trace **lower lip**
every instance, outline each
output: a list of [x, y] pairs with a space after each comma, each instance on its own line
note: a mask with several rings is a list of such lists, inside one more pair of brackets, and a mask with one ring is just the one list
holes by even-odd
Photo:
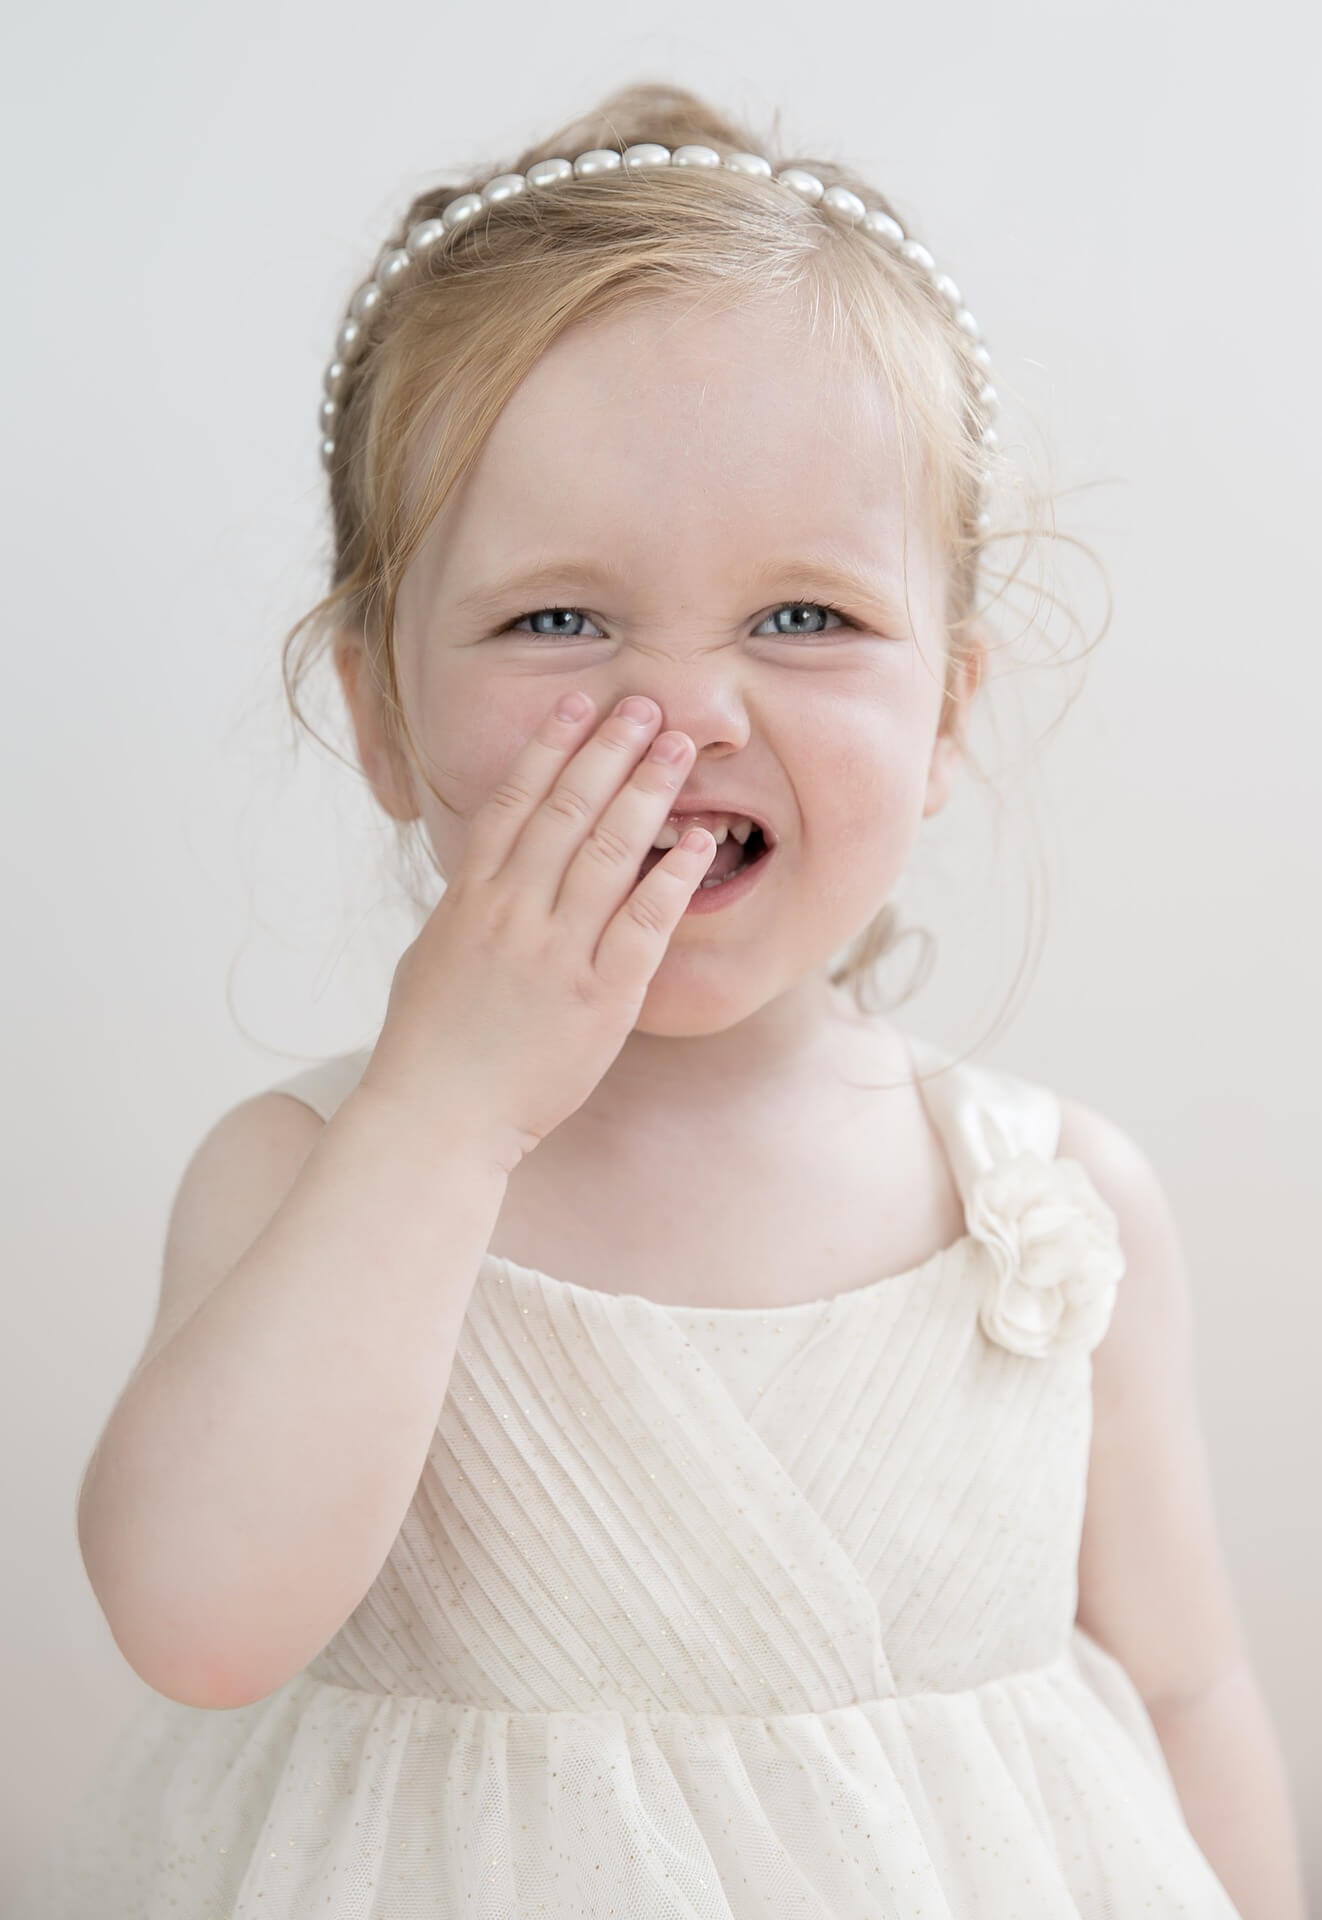
[[757, 884], [759, 879], [774, 857], [774, 849], [769, 848], [760, 858], [717, 887], [703, 889], [699, 886], [693, 893], [685, 910], [685, 915], [711, 913], [732, 904], [745, 897]]

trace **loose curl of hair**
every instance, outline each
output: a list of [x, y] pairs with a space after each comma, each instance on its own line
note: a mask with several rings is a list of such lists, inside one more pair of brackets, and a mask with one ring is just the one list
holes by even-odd
[[[440, 258], [393, 292], [352, 375], [333, 434], [331, 590], [288, 632], [281, 673], [293, 718], [317, 737], [299, 707], [298, 691], [314, 657], [338, 631], [354, 635], [379, 705], [387, 750], [397, 769], [413, 765], [435, 795], [400, 699], [395, 646], [395, 606], [402, 579], [432, 522], [467, 477], [510, 397], [547, 349], [571, 327], [669, 297], [725, 307], [747, 299], [795, 306], [826, 348], [872, 370], [889, 389], [904, 479], [906, 556], [912, 451], [948, 567], [945, 705], [941, 722], [976, 768], [953, 690], [970, 655], [986, 651], [989, 628], [981, 601], [988, 545], [1017, 533], [1028, 543], [1045, 532], [1041, 520], [979, 528], [980, 509], [1006, 490], [1023, 491], [1023, 478], [1002, 452], [982, 444], [979, 393], [987, 377], [969, 339], [921, 271], [880, 244], [842, 229], [777, 182], [717, 168], [619, 170], [576, 180], [569, 191], [532, 191], [507, 199], [448, 238]], [[409, 231], [501, 171], [525, 172], [539, 160], [646, 142], [762, 153], [775, 171], [797, 164], [899, 219], [894, 207], [867, 179], [833, 161], [787, 154], [684, 88], [639, 83], [619, 90], [506, 165], [475, 167], [467, 179], [429, 188], [414, 199], [382, 249], [402, 246]], [[887, 903], [830, 968], [831, 984], [846, 984], [863, 1012], [865, 986], [902, 937], [918, 936], [925, 952], [901, 1004], [927, 979], [935, 943], [926, 928], [903, 928], [895, 902]], [[396, 826], [406, 868], [419, 850], [412, 820]], [[414, 868], [405, 883], [421, 918], [431, 911]], [[1019, 576], [1017, 568], [993, 576], [1005, 586]]]

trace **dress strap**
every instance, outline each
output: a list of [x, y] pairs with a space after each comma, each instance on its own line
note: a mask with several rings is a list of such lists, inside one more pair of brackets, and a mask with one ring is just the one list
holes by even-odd
[[312, 1109], [327, 1122], [358, 1083], [371, 1056], [372, 1048], [368, 1047], [330, 1057], [281, 1080], [263, 1091], [287, 1093]]
[[970, 1061], [955, 1061], [954, 1055], [930, 1042], [906, 1035], [906, 1041], [919, 1076], [919, 1091], [946, 1148], [961, 1195], [967, 1209], [976, 1181], [988, 1170], [1026, 1151], [1049, 1163], [1057, 1157], [1062, 1122], [1060, 1103], [1052, 1089]]
[[936, 1074], [918, 1086], [947, 1150], [963, 1202], [968, 1233], [988, 1254], [987, 1281], [979, 1303], [979, 1323], [988, 1339], [1019, 1355], [1040, 1358], [1061, 1347], [1091, 1352], [1106, 1332], [1125, 1265], [1116, 1216], [1099, 1194], [1083, 1165], [1059, 1154], [1062, 1114], [1059, 1098], [1048, 1088], [999, 1070], [959, 1061], [926, 1042], [907, 1040], [919, 1075]]

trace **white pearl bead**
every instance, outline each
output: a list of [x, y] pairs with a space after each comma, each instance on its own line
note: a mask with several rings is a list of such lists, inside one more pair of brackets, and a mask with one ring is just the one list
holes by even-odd
[[899, 250], [902, 256], [929, 274], [935, 269], [935, 260], [929, 251], [915, 240], [907, 239], [900, 244]]
[[866, 211], [865, 203], [851, 190], [837, 185], [826, 189], [821, 198], [820, 204], [852, 225], [860, 221]]
[[620, 153], [612, 149], [593, 149], [577, 157], [573, 164], [573, 171], [576, 177], [589, 177], [619, 170], [622, 164]]
[[943, 295], [953, 308], [959, 308], [962, 304], [962, 296], [957, 285], [949, 275], [941, 274], [932, 281], [937, 292]]
[[973, 349], [972, 356], [975, 361], [986, 369], [990, 369], [991, 363], [991, 355], [984, 344], [979, 344]]
[[671, 166], [719, 167], [721, 163], [721, 155], [709, 146], [701, 144], [685, 144], [672, 151]]
[[484, 208], [480, 194], [470, 192], [460, 196], [450, 203], [443, 211], [441, 217], [447, 234], [465, 224]]
[[336, 351], [339, 358], [346, 362], [351, 362], [359, 356], [365, 347], [366, 339], [365, 329], [362, 323], [355, 319], [348, 319], [342, 325], [336, 337]]
[[424, 260], [443, 240], [446, 232], [442, 218], [431, 218], [414, 226], [407, 235], [407, 249], [415, 259]]
[[818, 177], [805, 169], [791, 167], [783, 170], [775, 176], [778, 181], [810, 202], [815, 203], [821, 199], [825, 190], [822, 182]]
[[991, 527], [991, 516], [985, 509], [978, 514], [976, 523], [980, 531], [984, 531]]
[[384, 297], [381, 287], [374, 278], [365, 283], [357, 289], [350, 301], [348, 309], [349, 316], [366, 323], [375, 309], [381, 304]]
[[324, 435], [332, 434], [337, 422], [341, 410], [338, 403], [333, 399], [326, 399], [321, 404], [319, 411], [319, 421]]
[[335, 444], [333, 440], [322, 440], [320, 451], [322, 463], [328, 469], [332, 466], [335, 449]]
[[511, 172], [496, 176], [484, 185], [481, 195], [483, 202], [489, 206], [518, 196], [526, 191], [526, 181], [521, 173]]
[[978, 324], [972, 313], [966, 308], [962, 308], [955, 314], [955, 323], [972, 338], [976, 340], [979, 334]]
[[994, 428], [988, 426], [981, 435], [982, 443], [989, 448], [994, 449], [999, 446], [999, 437]]
[[997, 389], [989, 383], [985, 383], [979, 391], [979, 400], [985, 410], [993, 412], [999, 410], [999, 395]]
[[323, 389], [331, 398], [338, 398], [347, 382], [348, 369], [343, 361], [336, 359], [328, 364], [323, 373]]
[[623, 155], [624, 166], [629, 169], [657, 166], [668, 166], [671, 160], [670, 151], [667, 147], [656, 143], [642, 143], [626, 148]]
[[535, 163], [527, 169], [526, 178], [530, 187], [541, 188], [573, 176], [574, 170], [573, 162], [562, 158], [550, 158]]
[[892, 217], [880, 210], [869, 210], [864, 216], [861, 224], [866, 232], [890, 246], [897, 248], [901, 246], [905, 238], [903, 229]]
[[751, 177], [772, 178], [772, 169], [770, 163], [765, 157], [745, 152], [736, 152], [726, 156], [723, 164], [727, 169], [740, 172]]
[[389, 251], [378, 266], [375, 277], [379, 288], [387, 292], [401, 284], [408, 275], [413, 265], [412, 257], [406, 247]]

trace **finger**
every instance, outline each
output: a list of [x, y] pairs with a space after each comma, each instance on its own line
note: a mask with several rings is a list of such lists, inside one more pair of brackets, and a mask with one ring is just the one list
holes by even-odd
[[649, 982], [658, 969], [675, 930], [717, 851], [714, 836], [704, 829], [690, 829], [635, 888], [609, 922], [594, 955], [595, 970], [606, 988], [621, 993], [635, 992], [639, 981]]
[[[548, 914], [555, 909], [569, 866], [598, 827], [603, 813], [635, 773], [660, 725], [660, 715], [653, 703], [650, 718], [640, 723], [616, 712], [609, 713], [568, 762], [542, 802], [528, 818], [507, 859], [505, 869], [527, 899], [536, 901]], [[638, 850], [634, 865], [635, 876], [646, 846]]]
[[476, 877], [490, 878], [503, 867], [532, 813], [543, 803], [571, 759], [598, 723], [595, 702], [590, 702], [583, 715], [568, 718], [560, 713], [558, 705], [547, 713], [533, 734], [513, 756], [502, 776], [471, 817], [464, 857], [465, 870]]
[[597, 933], [639, 882], [639, 870], [672, 806], [676, 792], [686, 778], [696, 752], [692, 740], [681, 732], [659, 734], [586, 834], [567, 868], [553, 909], [562, 919], [584, 917], [594, 922]]

